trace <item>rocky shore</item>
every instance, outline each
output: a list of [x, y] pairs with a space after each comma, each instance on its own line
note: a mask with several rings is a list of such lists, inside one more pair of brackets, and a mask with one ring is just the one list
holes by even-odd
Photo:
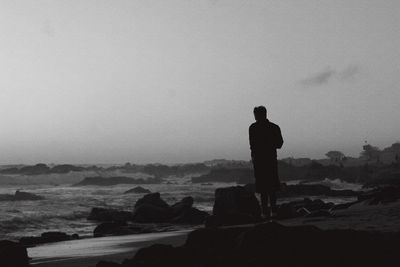
[[[263, 266], [269, 263], [278, 263], [282, 256], [284, 266], [324, 266], [343, 265], [346, 258], [346, 265], [357, 266], [370, 263], [376, 263], [379, 257], [387, 267], [397, 259], [392, 248], [399, 245], [400, 205], [400, 188], [395, 186], [384, 187], [362, 192], [356, 192], [348, 190], [327, 190], [324, 186], [308, 185], [283, 186], [281, 194], [292, 195], [334, 195], [341, 194], [354, 197], [354, 201], [342, 204], [325, 202], [317, 198], [306, 198], [281, 204], [278, 208], [277, 219], [279, 223], [262, 221], [260, 205], [252, 189], [252, 185], [218, 188], [215, 192], [215, 199], [212, 215], [193, 207], [194, 201], [193, 197], [186, 197], [171, 205], [165, 202], [159, 193], [144, 194], [136, 203], [132, 211], [97, 208], [93, 208], [88, 219], [99, 222], [93, 233], [94, 237], [150, 233], [176, 230], [176, 225], [187, 225], [187, 229], [196, 229], [189, 234], [185, 244], [177, 247], [162, 245], [155, 245], [139, 250], [134, 257], [119, 263], [98, 262], [97, 267], [120, 266], [221, 266], [227, 264], [234, 266]], [[52, 242], [64, 241], [73, 242], [79, 236], [56, 232], [48, 232], [36, 237], [21, 238], [20, 242], [1, 241], [0, 252], [0, 266], [28, 266], [29, 261], [22, 260], [26, 252], [26, 247]], [[361, 258], [361, 251], [374, 252], [375, 256]], [[332, 253], [336, 255], [332, 263], [322, 261]], [[281, 250], [290, 252], [291, 257], [287, 260]], [[264, 251], [271, 251], [266, 256]], [[321, 246], [325, 248], [322, 252]]]

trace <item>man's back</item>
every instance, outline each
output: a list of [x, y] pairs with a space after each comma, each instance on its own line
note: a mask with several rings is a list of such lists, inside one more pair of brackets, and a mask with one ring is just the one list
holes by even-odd
[[283, 140], [279, 126], [275, 124], [270, 122], [270, 121], [266, 119], [264, 120], [258, 121], [252, 124], [249, 129], [250, 148], [252, 152], [252, 154], [257, 155], [257, 154], [262, 155], [267, 155], [276, 156], [276, 148], [282, 148]]

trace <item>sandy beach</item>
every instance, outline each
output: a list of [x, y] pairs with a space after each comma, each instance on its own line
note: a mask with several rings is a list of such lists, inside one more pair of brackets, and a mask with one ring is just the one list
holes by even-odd
[[34, 247], [28, 249], [28, 254], [31, 259], [31, 265], [37, 267], [50, 267], [54, 266], [61, 267], [68, 266], [81, 267], [94, 266], [98, 261], [103, 260], [119, 262], [126, 258], [131, 258], [137, 250], [155, 243], [170, 244], [175, 246], [179, 246], [185, 242], [188, 229], [183, 231], [179, 231], [159, 233], [153, 233], [119, 236], [92, 238], [78, 240], [74, 240], [41, 245]]

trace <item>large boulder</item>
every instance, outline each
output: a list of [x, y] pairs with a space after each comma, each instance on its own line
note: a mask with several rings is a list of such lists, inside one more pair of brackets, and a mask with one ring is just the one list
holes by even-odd
[[139, 223], [159, 223], [168, 222], [171, 217], [170, 209], [168, 208], [164, 208], [157, 206], [145, 203], [144, 204], [137, 206], [134, 210], [132, 218], [133, 221]]
[[87, 219], [90, 220], [105, 222], [116, 221], [127, 221], [131, 220], [133, 215], [131, 212], [112, 209], [99, 208], [95, 207], [94, 209], [93, 207]]
[[216, 189], [215, 194], [215, 200], [213, 208], [213, 216], [217, 217], [216, 221], [222, 225], [231, 225], [239, 223], [250, 223], [261, 220], [261, 209], [259, 203], [255, 195], [248, 190], [242, 186], [236, 186], [234, 187], [220, 188]]
[[29, 260], [26, 248], [19, 244], [18, 243], [6, 240], [1, 240], [0, 243], [0, 266], [3, 267], [28, 267], [29, 265]]
[[147, 194], [138, 200], [137, 201], [134, 207], [136, 208], [140, 206], [145, 204], [154, 206], [165, 209], [169, 208], [169, 205], [163, 200], [162, 200], [159, 192], [155, 192], [157, 193], [153, 193]]
[[171, 205], [170, 209], [171, 209], [172, 216], [176, 216], [182, 213], [187, 210], [191, 209], [193, 205], [194, 201], [193, 197], [189, 196], [187, 197], [185, 197], [180, 201], [172, 205]]
[[187, 224], [195, 224], [193, 225], [199, 224], [203, 224], [209, 215], [207, 212], [199, 210], [195, 208], [192, 207], [184, 210], [173, 218], [171, 220], [172, 223]]
[[136, 202], [134, 207], [133, 218], [133, 222], [144, 223], [157, 223], [166, 222], [170, 219], [171, 215], [170, 207], [165, 201], [160, 198], [160, 193], [156, 192], [158, 193], [153, 193], [145, 195]]
[[168, 223], [191, 224], [202, 224], [205, 220], [205, 218], [209, 215], [207, 212], [201, 211], [193, 207], [193, 203], [194, 201], [192, 197], [185, 197], [178, 202], [170, 206], [160, 197], [160, 193], [152, 193], [144, 196], [136, 202], [135, 207], [133, 214], [133, 221], [137, 223]]

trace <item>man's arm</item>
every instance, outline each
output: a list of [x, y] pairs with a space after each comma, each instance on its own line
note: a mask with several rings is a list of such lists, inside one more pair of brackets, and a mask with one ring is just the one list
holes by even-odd
[[279, 149], [282, 147], [284, 141], [283, 140], [281, 133], [280, 127], [278, 126], [276, 126], [276, 148]]
[[253, 161], [254, 153], [255, 145], [254, 134], [254, 130], [252, 126], [250, 126], [249, 129], [249, 141], [251, 153], [251, 157]]

